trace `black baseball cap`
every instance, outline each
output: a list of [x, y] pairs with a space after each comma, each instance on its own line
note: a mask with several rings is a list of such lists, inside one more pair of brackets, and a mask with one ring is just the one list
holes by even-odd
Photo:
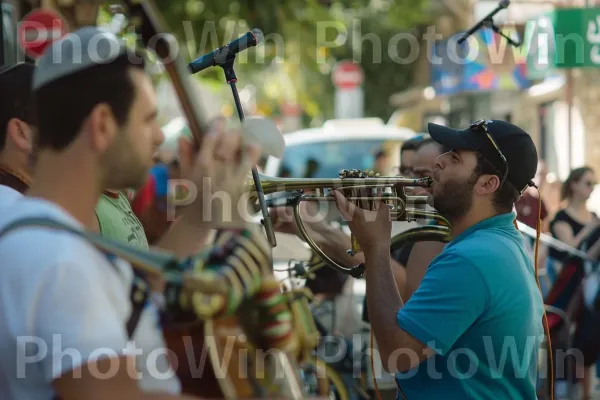
[[[537, 170], [538, 160], [537, 150], [531, 136], [521, 128], [505, 121], [497, 120], [486, 120], [485, 124], [491, 136], [500, 150], [505, 156], [508, 169], [507, 180], [521, 193], [531, 184]], [[505, 168], [504, 163], [484, 130], [479, 130], [472, 127], [462, 130], [453, 129], [445, 126], [429, 123], [427, 129], [434, 140], [447, 148], [459, 150], [468, 150], [480, 152], [488, 160], [502, 172]]]

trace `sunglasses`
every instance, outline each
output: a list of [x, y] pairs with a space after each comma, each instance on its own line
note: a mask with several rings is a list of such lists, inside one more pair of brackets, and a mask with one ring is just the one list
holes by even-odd
[[506, 181], [508, 173], [508, 165], [507, 160], [495, 141], [492, 137], [490, 133], [485, 120], [480, 120], [471, 124], [470, 129], [474, 132], [485, 133], [489, 141], [492, 145], [496, 151], [504, 166], [504, 172], [501, 180], [500, 186], [501, 188]]

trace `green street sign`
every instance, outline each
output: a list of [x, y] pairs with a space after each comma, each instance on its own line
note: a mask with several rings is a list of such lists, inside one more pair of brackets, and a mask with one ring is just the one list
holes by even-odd
[[527, 23], [523, 45], [527, 54], [528, 79], [537, 79], [554, 69], [585, 68], [600, 68], [600, 8], [565, 8], [541, 15]]
[[542, 79], [550, 74], [555, 69], [554, 32], [553, 17], [551, 13], [547, 13], [527, 22], [525, 28], [525, 34], [522, 46], [520, 50], [524, 52], [526, 57], [526, 77], [531, 80]]

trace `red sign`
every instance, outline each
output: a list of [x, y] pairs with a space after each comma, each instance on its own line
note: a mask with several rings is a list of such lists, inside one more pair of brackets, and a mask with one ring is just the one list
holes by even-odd
[[54, 41], [60, 39], [67, 33], [66, 24], [59, 14], [51, 10], [45, 9], [37, 9], [26, 15], [20, 23], [18, 29], [18, 39], [21, 47], [27, 55], [33, 58], [37, 58], [41, 56], [46, 48]]
[[364, 73], [360, 65], [349, 61], [341, 61], [333, 68], [332, 77], [333, 84], [339, 89], [346, 90], [353, 89], [359, 86], [361, 86], [364, 80]]

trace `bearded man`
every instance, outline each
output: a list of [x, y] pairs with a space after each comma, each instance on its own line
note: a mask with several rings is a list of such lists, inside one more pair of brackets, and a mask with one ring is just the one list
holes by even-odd
[[391, 231], [390, 209], [381, 202], [375, 211], [362, 209], [347, 200], [341, 192], [335, 192], [338, 207], [358, 241], [365, 257], [367, 294], [370, 321], [385, 369], [396, 374], [400, 399], [536, 399], [537, 357], [543, 336], [543, 302], [536, 280], [535, 269], [521, 234], [514, 225], [516, 214], [512, 211], [514, 203], [527, 188], [532, 186], [538, 162], [536, 148], [530, 136], [520, 128], [509, 123], [495, 120], [477, 122], [461, 131], [429, 123], [429, 132], [432, 138], [449, 150], [438, 157], [433, 175], [432, 194], [435, 208], [450, 221], [453, 239], [430, 265], [417, 290], [405, 305], [394, 280], [389, 251]]

